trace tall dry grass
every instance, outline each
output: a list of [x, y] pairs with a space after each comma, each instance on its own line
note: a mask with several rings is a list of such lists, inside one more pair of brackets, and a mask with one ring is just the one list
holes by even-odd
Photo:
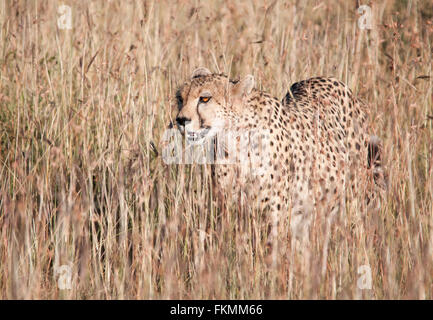
[[[183, 298], [265, 299], [269, 298], [380, 299], [433, 298], [433, 106], [432, 56], [433, 50], [433, 6], [430, 1], [376, 1], [372, 2], [373, 24], [371, 30], [361, 30], [357, 25], [356, 1], [116, 1], [1, 1], [0, 3], [0, 299], [131, 299]], [[383, 196], [380, 209], [357, 214], [358, 203], [352, 203], [329, 232], [313, 231], [311, 244], [301, 253], [292, 251], [287, 230], [282, 230], [277, 264], [270, 264], [265, 252], [266, 224], [262, 214], [228, 202], [222, 209], [213, 199], [208, 169], [198, 165], [166, 166], [161, 157], [161, 137], [176, 111], [171, 105], [175, 89], [199, 65], [237, 77], [250, 73], [255, 75], [259, 87], [282, 99], [291, 83], [316, 75], [334, 76], [346, 82], [370, 110], [370, 131], [383, 139], [384, 164], [388, 174], [388, 190]], [[62, 3], [72, 7], [72, 30], [58, 29], [58, 8]], [[371, 267], [372, 288], [361, 290], [358, 285], [363, 275], [362, 265]], [[70, 274], [72, 283], [63, 282]]]

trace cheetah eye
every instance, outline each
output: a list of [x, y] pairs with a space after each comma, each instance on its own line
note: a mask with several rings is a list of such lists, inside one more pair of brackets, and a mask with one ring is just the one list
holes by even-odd
[[201, 98], [200, 96], [199, 102], [202, 103], [206, 103], [212, 98], [209, 96], [202, 96]]

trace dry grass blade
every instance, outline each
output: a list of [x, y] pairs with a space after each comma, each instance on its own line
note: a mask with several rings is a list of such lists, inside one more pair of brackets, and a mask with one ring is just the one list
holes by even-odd
[[[380, 299], [433, 298], [432, 220], [433, 212], [433, 84], [432, 76], [433, 6], [429, 1], [375, 1], [372, 5], [373, 30], [361, 30], [357, 22], [359, 18], [354, 2], [338, 0], [332, 2], [302, 1], [157, 1], [31, 1], [1, 1], [0, 15], [0, 299], [168, 299], [173, 298], [272, 299]], [[164, 164], [162, 138], [176, 110], [171, 106], [177, 87], [198, 66], [227, 73], [234, 78], [253, 73], [259, 87], [282, 99], [291, 83], [317, 75], [334, 76], [347, 83], [358, 97], [369, 105], [371, 132], [381, 138], [387, 179], [387, 189], [376, 208], [366, 208], [356, 201], [348, 203], [345, 214], [336, 218], [336, 223], [324, 231], [318, 228], [311, 231], [311, 245], [300, 254], [291, 250], [290, 239], [281, 239], [276, 264], [266, 262], [266, 224], [261, 212], [250, 212], [235, 202], [215, 203], [209, 169], [198, 164], [170, 165]]]

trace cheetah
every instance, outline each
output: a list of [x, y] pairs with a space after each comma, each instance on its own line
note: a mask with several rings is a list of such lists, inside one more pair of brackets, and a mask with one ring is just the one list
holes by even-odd
[[[195, 137], [230, 131], [267, 132], [269, 136], [267, 158], [259, 163], [247, 162], [255, 171], [243, 170], [243, 164], [212, 164], [213, 178], [216, 190], [222, 194], [229, 191], [235, 193], [242, 192], [246, 194], [263, 208], [268, 208], [271, 213], [272, 227], [270, 237], [275, 239], [278, 221], [290, 212], [290, 229], [293, 237], [305, 238], [315, 210], [319, 208], [331, 217], [343, 205], [346, 194], [356, 195], [358, 186], [363, 184], [364, 172], [372, 169], [378, 161], [378, 150], [369, 146], [370, 139], [367, 130], [367, 112], [365, 106], [358, 101], [346, 85], [334, 78], [316, 77], [293, 84], [282, 101], [264, 92], [254, 88], [254, 76], [248, 75], [241, 80], [232, 80], [222, 74], [214, 74], [205, 68], [198, 68], [192, 74], [189, 80], [179, 87], [176, 93], [178, 112], [176, 119], [177, 127], [183, 135]], [[257, 145], [247, 152], [247, 160], [257, 151]]]

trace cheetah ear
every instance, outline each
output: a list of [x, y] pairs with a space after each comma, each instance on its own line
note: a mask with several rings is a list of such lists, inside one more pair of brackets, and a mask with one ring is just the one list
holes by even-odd
[[255, 85], [254, 75], [246, 75], [242, 80], [235, 84], [233, 89], [232, 94], [235, 98], [236, 99], [241, 99], [247, 95], [250, 94]]
[[201, 67], [194, 70], [191, 76], [191, 80], [192, 79], [203, 76], [211, 75], [211, 73], [207, 68]]

